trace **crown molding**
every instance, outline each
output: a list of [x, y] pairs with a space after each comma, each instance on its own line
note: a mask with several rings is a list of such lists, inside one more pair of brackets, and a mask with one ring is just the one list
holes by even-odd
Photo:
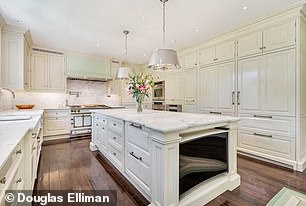
[[6, 23], [1, 13], [1, 9], [0, 11], [0, 28], [4, 28], [2, 27], [6, 26]]

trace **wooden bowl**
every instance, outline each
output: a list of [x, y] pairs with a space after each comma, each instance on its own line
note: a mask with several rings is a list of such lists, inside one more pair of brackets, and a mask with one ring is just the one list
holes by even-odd
[[19, 109], [31, 109], [36, 105], [14, 105]]

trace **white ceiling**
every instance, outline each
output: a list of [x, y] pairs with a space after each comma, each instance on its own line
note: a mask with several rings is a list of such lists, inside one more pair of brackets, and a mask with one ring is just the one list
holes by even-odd
[[[29, 28], [31, 33], [34, 44], [41, 45], [52, 48], [76, 51], [112, 57], [120, 59], [124, 59], [124, 37], [123, 30], [127, 29], [131, 32], [128, 36], [128, 61], [136, 63], [144, 63], [148, 61], [151, 51], [156, 48], [162, 47], [162, 3], [158, 0], [0, 0], [0, 10], [7, 24]], [[276, 12], [302, 0], [169, 0], [166, 4], [166, 40], [166, 46], [178, 50], [191, 46], [204, 41], [211, 36], [248, 22], [255, 19]], [[242, 8], [247, 5], [246, 11]], [[97, 44], [101, 45], [99, 48]]]

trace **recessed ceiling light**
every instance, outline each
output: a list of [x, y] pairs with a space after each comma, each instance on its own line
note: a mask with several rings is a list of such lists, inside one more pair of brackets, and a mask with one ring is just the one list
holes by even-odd
[[102, 45], [98, 44], [95, 46], [99, 47]]
[[196, 30], [194, 31], [198, 33], [200, 30], [198, 29], [194, 29]]
[[249, 7], [245, 6], [244, 5], [243, 10], [247, 10], [247, 8]]

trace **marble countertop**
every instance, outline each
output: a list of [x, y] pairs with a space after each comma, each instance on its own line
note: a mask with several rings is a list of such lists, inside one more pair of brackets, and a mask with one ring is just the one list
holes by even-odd
[[152, 129], [158, 131], [166, 133], [167, 132], [181, 131], [186, 129], [214, 124], [223, 123], [229, 123], [239, 121], [239, 118], [227, 116], [214, 115], [202, 114], [196, 114], [177, 112], [171, 112], [151, 110], [143, 110], [143, 112], [139, 113], [134, 109], [117, 109], [113, 110], [90, 110], [93, 112], [116, 118], [120, 119], [141, 125]]
[[0, 169], [6, 161], [9, 156], [16, 146], [22, 139], [27, 133], [30, 130], [34, 129], [43, 113], [43, 110], [12, 110], [10, 111], [0, 112], [0, 116], [5, 116], [12, 115], [10, 116], [19, 115], [30, 115], [31, 119], [27, 120], [7, 121], [0, 121]]

